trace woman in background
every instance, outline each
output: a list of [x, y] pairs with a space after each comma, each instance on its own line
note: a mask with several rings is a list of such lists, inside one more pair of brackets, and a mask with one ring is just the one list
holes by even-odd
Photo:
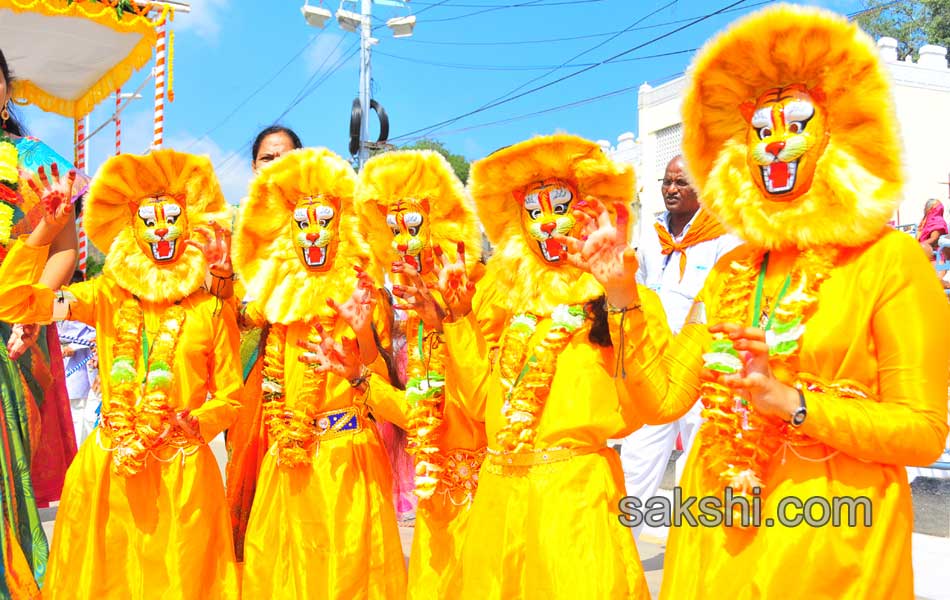
[[[45, 574], [48, 546], [37, 508], [59, 498], [66, 470], [76, 452], [57, 330], [33, 325], [12, 325], [0, 322], [0, 462], [3, 525], [0, 529], [4, 576], [0, 578], [0, 598], [33, 597]], [[9, 246], [16, 237], [30, 232], [45, 214], [42, 205], [27, 183], [39, 170], [49, 170], [54, 163], [65, 173], [72, 165], [38, 140], [25, 136], [24, 128], [11, 109], [13, 76], [0, 49], [0, 264], [4, 260]], [[40, 282], [56, 289], [69, 282], [74, 270], [77, 254], [76, 227], [65, 227], [53, 243]], [[76, 190], [85, 186], [77, 183]]]
[[[245, 385], [239, 416], [226, 435], [228, 462], [226, 470], [227, 495], [231, 514], [236, 556], [239, 562], [243, 561], [244, 536], [255, 492], [257, 478], [266, 449], [261, 442], [262, 430], [262, 417], [259, 392], [262, 382], [260, 355], [263, 329], [242, 322], [240, 354]], [[304, 147], [299, 137], [292, 129], [276, 124], [266, 127], [257, 134], [251, 148], [251, 165], [254, 173], [286, 153]], [[225, 240], [217, 231], [217, 242], [226, 242], [220, 246], [220, 261], [212, 264], [212, 293], [223, 299], [235, 298], [238, 303], [247, 298], [244, 283], [237, 279], [232, 287], [227, 284], [236, 279], [230, 259], [230, 240]]]
[[944, 216], [944, 208], [941, 202], [936, 199], [929, 199], [925, 205], [924, 212], [924, 216], [918, 228], [918, 241], [925, 246], [929, 246], [931, 250], [936, 251], [938, 240], [940, 236], [948, 233], [948, 226]]

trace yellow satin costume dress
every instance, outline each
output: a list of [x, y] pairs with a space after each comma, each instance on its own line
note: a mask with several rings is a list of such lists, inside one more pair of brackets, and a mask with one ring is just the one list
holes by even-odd
[[[649, 599], [649, 593], [631, 531], [620, 523], [618, 505], [624, 494], [624, 480], [618, 454], [606, 445], [607, 440], [621, 438], [642, 425], [625, 386], [623, 364], [634, 357], [632, 341], [648, 334], [662, 344], [669, 336], [659, 298], [647, 288], [641, 289], [642, 309], [651, 318], [636, 322], [613, 313], [608, 317], [613, 348], [599, 347], [588, 340], [586, 331], [575, 336], [557, 357], [556, 369], [538, 425], [534, 452], [513, 454], [500, 451], [496, 436], [504, 425], [503, 408], [505, 394], [500, 378], [497, 345], [510, 316], [493, 305], [491, 294], [505, 294], [488, 274], [478, 285], [475, 312], [444, 327], [448, 351], [447, 378], [456, 382], [467, 413], [485, 420], [489, 451], [479, 475], [479, 490], [470, 513], [462, 554], [462, 599]], [[541, 318], [528, 347], [532, 347], [549, 332], [551, 318]]]
[[[174, 359], [173, 410], [189, 410], [198, 420], [203, 440], [190, 440], [181, 448], [164, 445], [153, 450], [142, 472], [127, 478], [112, 474], [109, 433], [101, 426], [83, 443], [67, 474], [55, 525], [51, 554], [43, 594], [48, 599], [156, 598], [237, 600], [240, 596], [227, 507], [219, 467], [206, 443], [227, 427], [236, 414], [240, 379], [238, 352], [239, 336], [234, 315], [227, 307], [217, 314], [219, 304], [206, 292], [198, 291], [180, 301], [186, 314]], [[34, 283], [45, 265], [48, 248], [33, 248], [18, 241], [0, 269], [0, 317], [6, 321], [49, 322], [58, 293]], [[63, 288], [77, 300], [71, 304], [70, 318], [94, 326], [98, 333], [100, 370], [109, 374], [114, 356], [111, 341], [116, 337], [113, 314], [131, 295], [106, 274], [92, 280]], [[145, 331], [157, 332], [166, 304], [142, 302]], [[110, 378], [102, 377], [103, 415], [109, 411]], [[144, 376], [146, 370], [140, 357], [137, 371]]]
[[[273, 439], [266, 440], [269, 448], [262, 464], [244, 542], [243, 594], [245, 598], [316, 599], [399, 599], [405, 597], [406, 573], [392, 496], [392, 477], [388, 460], [364, 396], [342, 378], [328, 372], [323, 389], [318, 390], [320, 412], [315, 421], [327, 418], [339, 430], [317, 436], [317, 446], [310, 463], [291, 468], [279, 465]], [[298, 360], [304, 351], [296, 343], [309, 337], [311, 326], [295, 322], [287, 327], [284, 364], [286, 407], [291, 411], [303, 385], [305, 370], [314, 368]], [[327, 328], [327, 333], [337, 338], [350, 332], [347, 324], [338, 319], [334, 329]], [[371, 380], [387, 376], [382, 360], [377, 360]], [[250, 318], [256, 321], [253, 303], [246, 310]]]
[[[941, 452], [947, 435], [947, 366], [950, 355], [950, 308], [930, 265], [911, 236], [891, 230], [866, 247], [844, 251], [819, 292], [817, 310], [808, 321], [799, 357], [799, 373], [817, 384], [815, 391], [804, 391], [809, 415], [800, 430], [809, 441], [776, 439], [761, 495], [761, 520], [777, 519], [778, 502], [783, 498], [867, 497], [871, 502], [871, 527], [864, 526], [864, 513], [858, 510], [858, 526], [737, 527], [681, 527], [671, 529], [660, 598], [675, 600], [687, 598], [818, 598], [893, 599], [914, 597], [911, 545], [914, 515], [905, 466], [930, 464]], [[687, 411], [698, 395], [698, 374], [709, 339], [705, 324], [688, 324], [672, 344], [670, 356], [663, 361], [669, 368], [671, 389], [657, 411], [643, 406], [651, 421], [666, 422]], [[712, 428], [706, 422], [700, 429], [681, 481], [683, 497], [723, 496], [723, 486], [711, 462], [717, 458], [703, 451]], [[753, 251], [744, 245], [722, 259], [701, 294], [709, 324], [717, 323], [717, 303], [730, 261], [745, 258]], [[764, 289], [779, 290], [797, 252], [771, 253]], [[658, 379], [653, 360], [639, 398], [648, 398]], [[648, 342], [640, 348], [645, 359], [661, 350]], [[803, 512], [793, 507], [785, 511], [792, 519]], [[839, 392], [854, 388], [865, 398]]]
[[[434, 444], [440, 451], [434, 460], [442, 469], [435, 492], [431, 497], [420, 499], [417, 507], [408, 577], [408, 598], [414, 600], [452, 598], [459, 597], [461, 549], [478, 483], [478, 473], [484, 458], [486, 445], [485, 425], [467, 414], [463, 408], [458, 385], [451, 378], [445, 381], [445, 392], [441, 425], [436, 430]], [[383, 418], [406, 430], [410, 411], [405, 391], [396, 389], [381, 378], [373, 378], [367, 400], [372, 409]], [[418, 329], [419, 319], [412, 314], [407, 322], [408, 352], [419, 352], [415, 333]], [[433, 362], [428, 362], [430, 369], [440, 370]]]

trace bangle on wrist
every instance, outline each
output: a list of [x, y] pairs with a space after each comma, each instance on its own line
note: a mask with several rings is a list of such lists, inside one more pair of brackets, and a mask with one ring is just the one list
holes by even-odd
[[211, 276], [214, 278], [222, 280], [232, 280], [232, 281], [236, 278], [236, 274], [234, 273], [228, 276], [224, 276], [220, 275], [217, 274], [212, 271], [210, 271]]
[[607, 312], [611, 314], [620, 314], [625, 313], [629, 311], [640, 310], [641, 308], [641, 304], [637, 303], [624, 307], [618, 307], [614, 306], [607, 300], [606, 305]]
[[372, 372], [366, 365], [362, 365], [360, 373], [358, 377], [348, 380], [351, 387], [362, 390], [368, 382]]

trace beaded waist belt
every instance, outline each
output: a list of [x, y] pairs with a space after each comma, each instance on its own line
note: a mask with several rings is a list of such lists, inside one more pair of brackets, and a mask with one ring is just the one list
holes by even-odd
[[487, 451], [489, 464], [496, 467], [529, 467], [546, 464], [565, 461], [576, 457], [599, 452], [604, 449], [599, 447], [564, 448], [552, 447], [526, 452], [503, 452], [491, 449]]
[[348, 408], [329, 411], [316, 415], [313, 421], [316, 432], [316, 438], [322, 441], [360, 432], [364, 427], [364, 417], [356, 407], [348, 407]]

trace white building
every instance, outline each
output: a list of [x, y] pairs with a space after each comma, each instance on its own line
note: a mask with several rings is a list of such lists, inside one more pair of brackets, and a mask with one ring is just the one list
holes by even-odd
[[[922, 217], [923, 206], [928, 198], [939, 198], [949, 209], [948, 194], [950, 187], [950, 153], [943, 146], [950, 137], [950, 70], [947, 59], [947, 48], [933, 45], [922, 46], [916, 63], [909, 57], [901, 62], [897, 56], [897, 41], [892, 38], [881, 38], [878, 43], [882, 58], [886, 61], [892, 80], [897, 114], [904, 143], [906, 174], [905, 196], [896, 217], [898, 224], [917, 224]], [[659, 186], [668, 160], [680, 152], [682, 129], [680, 108], [687, 81], [684, 75], [654, 87], [643, 83], [638, 92], [638, 139], [631, 133], [622, 133], [616, 146], [600, 142], [611, 157], [617, 160], [634, 164], [637, 172], [641, 217], [645, 218], [664, 209]]]

